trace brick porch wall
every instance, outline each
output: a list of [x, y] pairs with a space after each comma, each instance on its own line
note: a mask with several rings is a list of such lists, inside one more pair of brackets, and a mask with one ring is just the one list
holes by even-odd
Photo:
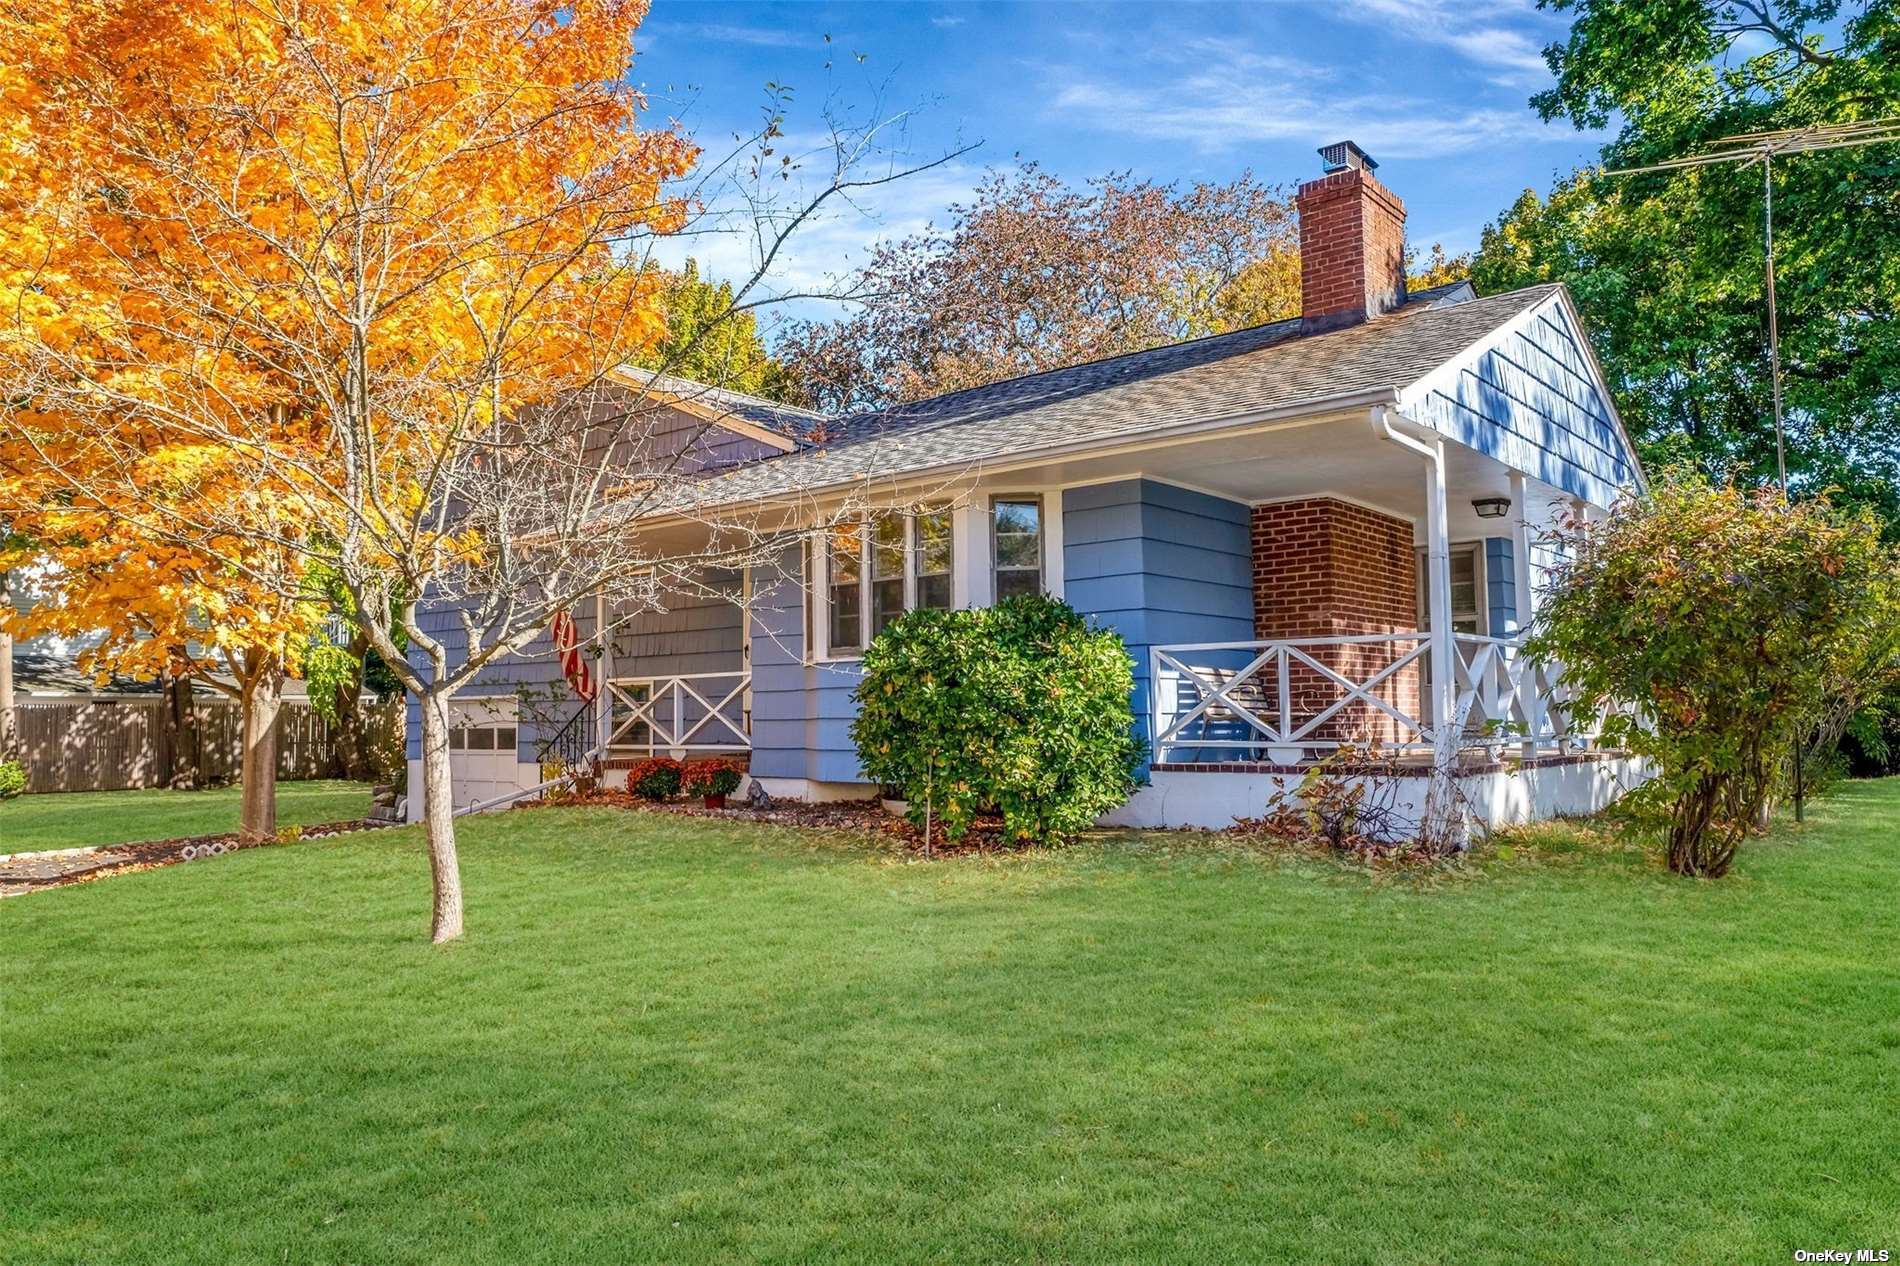
[[[1256, 638], [1271, 639], [1338, 636], [1413, 631], [1419, 627], [1413, 526], [1407, 521], [1335, 498], [1313, 498], [1255, 506], [1252, 512], [1252, 556]], [[1335, 740], [1395, 740], [1400, 729], [1385, 713], [1360, 705], [1342, 710], [1314, 736]], [[1395, 657], [1392, 647], [1334, 647], [1313, 657], [1350, 679], [1364, 680]], [[1311, 670], [1297, 667], [1289, 675], [1296, 717], [1310, 716], [1341, 696], [1339, 688]], [[1378, 696], [1407, 714], [1419, 715], [1420, 674], [1409, 667], [1387, 680]]]

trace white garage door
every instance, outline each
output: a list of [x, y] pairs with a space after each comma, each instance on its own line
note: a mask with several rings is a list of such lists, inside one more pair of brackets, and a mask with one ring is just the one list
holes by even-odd
[[459, 809], [507, 794], [525, 785], [517, 755], [517, 700], [512, 697], [451, 700], [449, 743], [455, 806]]

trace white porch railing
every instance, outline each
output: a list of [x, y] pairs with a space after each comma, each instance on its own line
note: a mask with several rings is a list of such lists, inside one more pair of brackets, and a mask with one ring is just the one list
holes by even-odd
[[[1150, 650], [1151, 746], [1156, 763], [1267, 762], [1289, 764], [1311, 761], [1346, 744], [1364, 746], [1371, 740], [1389, 752], [1429, 752], [1435, 747], [1436, 733], [1429, 680], [1430, 633], [1413, 631], [1392, 634], [1155, 646]], [[1568, 696], [1554, 667], [1533, 662], [1521, 653], [1521, 641], [1458, 634], [1453, 664], [1456, 698], [1452, 713], [1460, 747], [1517, 748], [1526, 759], [1543, 752], [1575, 750], [1586, 742], [1569, 713]]]
[[619, 677], [608, 679], [604, 727], [608, 752], [625, 751], [664, 752], [680, 755], [691, 753], [741, 753], [750, 751], [749, 708], [750, 670], [651, 677]]

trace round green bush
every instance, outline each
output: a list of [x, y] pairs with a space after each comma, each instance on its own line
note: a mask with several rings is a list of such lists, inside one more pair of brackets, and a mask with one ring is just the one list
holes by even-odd
[[19, 795], [25, 790], [27, 783], [27, 775], [22, 765], [16, 761], [0, 761], [0, 800], [10, 799]]
[[979, 812], [998, 810], [1012, 839], [1052, 843], [1084, 828], [1129, 797], [1147, 753], [1134, 732], [1132, 661], [1115, 632], [1093, 628], [1066, 603], [1035, 595], [1011, 599], [991, 608], [951, 611], [918, 609], [883, 629], [865, 653], [852, 734], [863, 770], [871, 779], [900, 789], [915, 825], [934, 817], [951, 840], [961, 837]]

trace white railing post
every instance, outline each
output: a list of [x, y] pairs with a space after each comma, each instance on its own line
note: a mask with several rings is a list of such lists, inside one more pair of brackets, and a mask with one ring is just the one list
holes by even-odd
[[1291, 734], [1294, 729], [1290, 681], [1290, 658], [1286, 647], [1282, 644], [1275, 655], [1278, 711], [1277, 730], [1283, 738]]
[[1160, 736], [1167, 732], [1168, 724], [1163, 719], [1164, 715], [1171, 721], [1175, 708], [1175, 702], [1172, 689], [1164, 697], [1161, 673], [1161, 658], [1158, 648], [1149, 647], [1150, 690], [1149, 695], [1149, 753], [1151, 763], [1163, 763], [1163, 757]]

